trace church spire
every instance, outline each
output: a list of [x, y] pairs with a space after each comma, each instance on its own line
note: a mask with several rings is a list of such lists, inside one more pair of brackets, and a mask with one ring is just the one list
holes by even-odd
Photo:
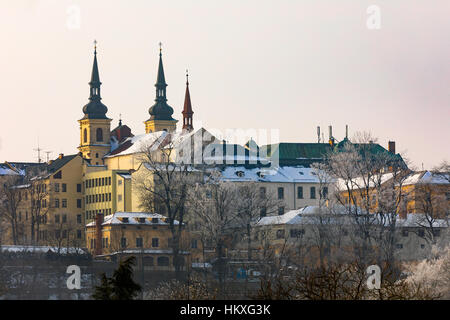
[[156, 89], [156, 93], [155, 104], [149, 109], [150, 119], [148, 120], [166, 120], [172, 121], [176, 120], [172, 118], [173, 108], [167, 104], [166, 91], [167, 83], [166, 85], [162, 57], [162, 51], [161, 44], [160, 42], [159, 64], [158, 69], [157, 80], [155, 85]]
[[90, 90], [89, 103], [83, 107], [83, 111], [85, 115], [84, 118], [99, 119], [106, 119], [106, 113], [108, 109], [105, 105], [101, 103], [101, 99], [100, 90], [101, 85], [98, 68], [97, 57], [97, 42], [95, 39], [94, 44], [94, 58], [91, 76], [91, 81], [89, 82]]
[[184, 107], [182, 112], [183, 116], [183, 130], [190, 131], [194, 130], [193, 129], [193, 124], [192, 122], [193, 114], [191, 102], [189, 89], [188, 70], [186, 70], [186, 89], [185, 94]]
[[100, 88], [101, 84], [99, 75], [97, 59], [97, 42], [95, 39], [94, 44], [94, 59], [92, 72], [91, 77], [91, 81], [89, 82], [90, 88], [90, 95], [89, 99], [92, 100], [96, 99], [101, 100], [100, 92]]

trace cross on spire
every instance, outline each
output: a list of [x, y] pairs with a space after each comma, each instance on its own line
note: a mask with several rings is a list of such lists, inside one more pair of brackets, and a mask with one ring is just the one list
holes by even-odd
[[162, 42], [159, 42], [160, 51], [160, 55], [161, 55], [162, 49]]
[[189, 79], [188, 81], [189, 74], [188, 73], [188, 69], [186, 69], [186, 84], [189, 85]]
[[94, 40], [93, 44], [94, 42], [94, 52], [96, 55], [97, 41], [97, 40]]

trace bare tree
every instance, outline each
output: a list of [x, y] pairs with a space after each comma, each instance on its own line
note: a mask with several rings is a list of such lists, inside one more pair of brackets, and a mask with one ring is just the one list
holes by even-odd
[[135, 181], [142, 207], [151, 212], [157, 212], [167, 216], [172, 237], [170, 243], [173, 255], [176, 277], [180, 279], [183, 264], [180, 252], [181, 237], [187, 212], [186, 208], [187, 194], [190, 187], [202, 172], [195, 172], [192, 166], [178, 161], [174, 161], [176, 150], [175, 145], [171, 140], [171, 134], [167, 134], [162, 142], [156, 146], [153, 144], [144, 146], [141, 151], [140, 161], [146, 170], [143, 170], [141, 176], [135, 177]]
[[0, 186], [0, 217], [5, 220], [8, 224], [11, 231], [11, 239], [14, 245], [18, 245], [21, 231], [21, 224], [19, 221], [19, 217], [18, 210], [20, 206], [22, 201], [23, 177], [14, 175], [5, 178], [3, 182]]
[[[409, 171], [404, 162], [398, 156], [386, 151], [382, 151], [377, 148], [370, 134], [364, 133], [357, 135], [355, 143], [347, 141], [338, 151], [334, 151], [327, 156], [326, 165], [322, 168], [331, 177], [335, 179], [336, 183], [334, 198], [338, 204], [345, 207], [348, 214], [352, 217], [354, 229], [352, 235], [355, 241], [356, 254], [363, 260], [368, 262], [373, 259], [394, 262], [396, 222], [399, 210], [403, 205], [405, 200], [402, 185]], [[379, 252], [373, 257], [374, 247]]]
[[233, 231], [236, 226], [236, 204], [238, 197], [238, 191], [234, 183], [220, 181], [220, 175], [214, 171], [205, 183], [199, 183], [189, 191], [189, 209], [193, 215], [191, 221], [197, 225], [202, 238], [206, 240], [204, 246], [212, 245], [215, 251], [219, 282], [219, 289], [221, 294], [223, 293], [225, 272], [226, 272], [225, 250], [228, 241], [232, 236]]
[[272, 194], [267, 194], [256, 182], [247, 182], [245, 183], [240, 183], [236, 185], [237, 189], [236, 196], [236, 221], [238, 229], [243, 230], [247, 244], [247, 254], [248, 260], [252, 260], [252, 241], [253, 227], [259, 219], [267, 214], [272, 215], [282, 203], [282, 201], [275, 199]]

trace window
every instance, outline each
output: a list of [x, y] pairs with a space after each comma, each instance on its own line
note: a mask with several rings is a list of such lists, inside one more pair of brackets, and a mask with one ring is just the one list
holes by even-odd
[[140, 218], [138, 219], [139, 223], [145, 223], [146, 218], [145, 220], [145, 218]]
[[55, 182], [54, 187], [55, 192], [59, 192], [60, 190], [59, 186], [60, 188], [60, 184], [58, 183], [56, 183]]
[[158, 223], [158, 220], [160, 219], [156, 218], [152, 218], [152, 223]]
[[408, 230], [402, 230], [402, 236], [404, 237], [408, 237]]
[[154, 265], [154, 261], [153, 257], [151, 257], [147, 256], [143, 258], [143, 264], [146, 266], [152, 266]]
[[77, 199], [77, 208], [82, 208], [82, 199]]
[[122, 237], [121, 240], [121, 247], [124, 248], [128, 245], [127, 244], [126, 238]]
[[118, 201], [121, 202], [122, 200], [122, 195], [120, 195], [122, 194], [118, 195]]
[[439, 237], [440, 235], [440, 229], [436, 229], [432, 231], [434, 232], [433, 233], [434, 237]]
[[103, 248], [108, 248], [108, 238], [103, 238], [102, 240], [102, 244]]
[[283, 239], [285, 236], [285, 231], [284, 229], [280, 229], [276, 231], [276, 238], [279, 239]]
[[128, 223], [129, 222], [129, 218], [127, 217], [123, 217], [122, 220], [123, 223]]
[[424, 237], [425, 234], [424, 229], [419, 229], [418, 232], [418, 236], [420, 237]]
[[81, 230], [77, 230], [77, 239], [81, 239], [82, 237], [82, 231]]
[[122, 185], [122, 180], [120, 178], [118, 181], [118, 185]]
[[304, 229], [291, 229], [290, 232], [290, 237], [293, 238], [298, 238], [304, 235]]
[[315, 187], [311, 187], [310, 190], [310, 199], [316, 199], [316, 189]]
[[42, 208], [46, 208], [47, 206], [47, 201], [48, 200], [44, 199], [42, 201]]
[[139, 237], [141, 238], [136, 238], [136, 247], [140, 248], [143, 247], [143, 238]]
[[282, 206], [278, 208], [278, 215], [283, 215], [284, 214], [284, 210], [285, 210], [284, 206]]
[[56, 239], [60, 239], [61, 235], [60, 230], [55, 230], [55, 237]]
[[67, 208], [67, 199], [62, 199], [62, 206], [63, 208]]
[[260, 212], [260, 216], [261, 218], [266, 216], [267, 214], [267, 208], [265, 207], [261, 207]]
[[67, 192], [67, 184], [66, 183], [62, 183], [62, 192]]
[[102, 181], [102, 186], [106, 185], [105, 184], [105, 179], [103, 176]]
[[402, 249], [403, 248], [403, 244], [399, 243], [400, 244], [396, 244], [396, 248], [398, 249]]
[[263, 199], [266, 197], [266, 188], [264, 187], [260, 187], [260, 198]]
[[108, 196], [108, 201], [111, 201], [111, 193], [109, 193]]
[[328, 197], [328, 187], [323, 187], [322, 189], [321, 196], [323, 199], [327, 199]]
[[108, 177], [108, 185], [111, 185], [111, 177]]
[[298, 188], [297, 186], [297, 198], [299, 199], [303, 199], [303, 187], [299, 186]]
[[152, 238], [152, 247], [158, 247], [159, 245], [159, 238]]
[[100, 195], [96, 194], [95, 195], [95, 202], [98, 202], [99, 201], [98, 196]]
[[160, 266], [169, 266], [169, 258], [164, 256], [160, 257], [158, 257], [157, 260], [157, 265]]
[[55, 214], [55, 223], [59, 223], [60, 222], [60, 218], [59, 214]]
[[102, 194], [101, 197], [102, 198], [101, 201], [104, 202], [105, 200], [105, 194]]
[[62, 234], [62, 238], [65, 239], [67, 238], [67, 230], [63, 230]]
[[82, 222], [82, 216], [83, 215], [79, 214], [77, 216], [77, 223], [81, 224]]
[[279, 187], [278, 190], [278, 199], [284, 199], [284, 189], [283, 187]]
[[191, 244], [191, 248], [196, 249], [197, 249], [198, 245], [198, 243], [196, 239], [192, 239]]
[[98, 142], [102, 142], [103, 140], [103, 130], [101, 128], [97, 128], [96, 131], [96, 141]]
[[426, 245], [422, 244], [420, 245], [421, 249], [424, 249], [426, 247], [424, 246]]
[[84, 143], [87, 143], [87, 129], [85, 128], [83, 132], [83, 139]]
[[66, 223], [67, 221], [67, 216], [68, 215], [64, 214], [62, 216], [62, 223]]
[[77, 184], [77, 189], [76, 187], [77, 191], [77, 192], [81, 192], [81, 188], [82, 190], [81, 185], [82, 184]]

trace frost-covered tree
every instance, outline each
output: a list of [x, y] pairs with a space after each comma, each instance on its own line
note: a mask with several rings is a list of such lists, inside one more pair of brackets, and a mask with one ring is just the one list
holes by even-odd
[[405, 264], [405, 271], [408, 276], [406, 280], [409, 283], [417, 286], [419, 285], [434, 293], [432, 294], [446, 300], [450, 299], [450, 245], [443, 249], [438, 249], [435, 245], [432, 249], [433, 255], [431, 258], [423, 260], [417, 263], [411, 263]]

